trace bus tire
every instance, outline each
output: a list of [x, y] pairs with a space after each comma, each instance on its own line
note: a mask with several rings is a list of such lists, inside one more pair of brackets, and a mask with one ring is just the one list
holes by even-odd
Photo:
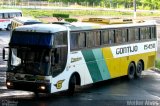
[[9, 31], [10, 29], [11, 31], [11, 24], [8, 24], [7, 28], [5, 29]]
[[129, 80], [134, 79], [136, 68], [133, 62], [129, 64], [131, 65], [128, 66], [128, 79], [131, 79]]
[[71, 96], [73, 95], [75, 91], [76, 81], [76, 76], [74, 75], [72, 75], [69, 82], [69, 86], [67, 92], [68, 95]]
[[136, 70], [135, 75], [136, 78], [140, 78], [141, 76], [142, 71], [143, 69], [143, 65], [141, 61], [138, 61]]

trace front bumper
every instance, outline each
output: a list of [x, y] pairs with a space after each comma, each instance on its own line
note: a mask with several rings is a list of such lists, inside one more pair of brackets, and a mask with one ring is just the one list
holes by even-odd
[[[27, 91], [31, 91], [39, 93], [51, 93], [51, 83], [47, 83], [35, 82], [19, 81], [13, 81], [7, 80], [6, 83], [7, 88], [9, 89], [22, 90]], [[46, 89], [43, 89], [44, 88]]]

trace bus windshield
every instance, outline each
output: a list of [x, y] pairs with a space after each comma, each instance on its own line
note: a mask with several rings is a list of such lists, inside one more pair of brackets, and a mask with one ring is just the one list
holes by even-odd
[[49, 73], [48, 74], [49, 62], [49, 50], [47, 49], [41, 49], [29, 48], [20, 47], [16, 48], [11, 48], [10, 57], [10, 63], [9, 61], [10, 67], [10, 71], [16, 73], [28, 74], [39, 75], [48, 75]]
[[10, 71], [16, 73], [28, 74], [37, 75], [42, 75], [46, 76], [50, 75], [54, 76], [57, 75], [63, 71], [65, 67], [67, 60], [67, 54], [68, 50], [67, 41], [67, 33], [65, 32], [59, 32], [51, 34], [51, 33], [26, 32], [18, 31], [13, 31], [11, 39], [9, 45], [10, 45], [9, 64], [8, 71]]

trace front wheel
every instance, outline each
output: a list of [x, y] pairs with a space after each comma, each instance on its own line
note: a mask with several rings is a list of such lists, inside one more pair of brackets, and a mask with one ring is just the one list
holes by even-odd
[[7, 30], [9, 30], [7, 31], [11, 30], [11, 24], [9, 24], [6, 29]]
[[130, 63], [130, 64], [128, 68], [128, 79], [131, 79], [129, 80], [134, 79], [134, 77], [136, 69], [134, 63]]
[[74, 74], [70, 79], [69, 84], [69, 86], [67, 92], [68, 95], [73, 95], [75, 90], [76, 82], [76, 78]]

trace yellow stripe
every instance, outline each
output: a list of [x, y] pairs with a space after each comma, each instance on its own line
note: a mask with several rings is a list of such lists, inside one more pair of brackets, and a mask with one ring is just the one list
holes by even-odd
[[104, 48], [102, 49], [103, 55], [104, 56], [106, 63], [106, 67], [107, 65], [110, 75], [110, 77], [113, 78], [121, 76], [127, 75], [128, 70], [128, 66], [131, 61], [133, 61], [135, 62], [136, 65], [137, 63], [141, 58], [143, 60], [145, 65], [145, 69], [147, 69], [154, 66], [154, 61], [156, 57], [156, 52], [152, 52], [140, 54], [132, 55], [133, 56], [128, 56], [117, 58], [113, 58], [113, 56], [110, 48]]

